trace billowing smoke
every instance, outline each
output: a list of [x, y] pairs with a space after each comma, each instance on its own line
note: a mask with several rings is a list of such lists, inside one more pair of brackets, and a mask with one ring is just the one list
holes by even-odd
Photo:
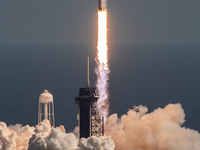
[[77, 149], [77, 145], [78, 141], [74, 133], [66, 133], [62, 132], [60, 128], [51, 128], [51, 126], [48, 120], [45, 120], [38, 125], [36, 125], [35, 129], [35, 133], [31, 138], [29, 142], [29, 146], [28, 150], [73, 150]]
[[134, 110], [129, 110], [126, 115], [124, 115], [119, 119], [116, 113], [110, 116], [107, 121], [106, 130], [106, 134], [111, 136], [115, 143], [116, 150], [200, 150], [200, 135], [197, 131], [189, 129], [190, 128], [181, 127], [185, 120], [184, 119], [185, 115], [183, 110], [180, 104], [169, 104], [163, 109], [159, 108], [155, 110], [151, 113], [147, 114], [147, 107], [139, 106], [139, 111], [137, 112]]
[[76, 127], [73, 133], [65, 133], [64, 127], [62, 126], [56, 128], [52, 128], [47, 120], [42, 122], [34, 127], [17, 125], [7, 127], [7, 126], [4, 122], [0, 122], [0, 150], [115, 150], [183, 150], [200, 150], [200, 135], [197, 131], [187, 128], [180, 126], [185, 122], [184, 118], [185, 116], [184, 111], [181, 106], [181, 104], [170, 104], [163, 108], [159, 108], [150, 113], [147, 113], [148, 109], [144, 106], [139, 106], [137, 111], [134, 109], [130, 110], [124, 115], [119, 119], [116, 113], [108, 117], [105, 127], [106, 136], [100, 137], [99, 138], [95, 137], [83, 138], [79, 141], [78, 136], [78, 127]]
[[30, 139], [35, 132], [34, 131], [35, 128], [28, 125], [27, 125], [23, 127], [19, 124], [14, 125], [7, 127], [7, 126], [4, 122], [0, 122], [0, 150], [27, 150], [28, 146], [29, 139]]
[[101, 138], [92, 137], [86, 138], [88, 139], [83, 138], [79, 141], [76, 134], [74, 133], [77, 133], [77, 128], [75, 128], [75, 132], [73, 133], [66, 133], [62, 132], [60, 127], [55, 128], [51, 128], [49, 122], [48, 120], [44, 121], [38, 125], [37, 125], [35, 129], [35, 133], [32, 137], [29, 142], [29, 146], [28, 150], [96, 150], [100, 149], [105, 150], [114, 150], [114, 144], [113, 140], [109, 137], [99, 137]]
[[110, 136], [106, 136], [98, 138], [96, 137], [83, 138], [79, 141], [77, 133], [77, 126], [75, 129], [73, 133], [65, 133], [65, 129], [61, 126], [56, 128], [52, 128], [48, 120], [44, 120], [44, 121], [34, 127], [26, 126], [22, 127], [22, 126], [18, 124], [16, 125], [7, 127], [7, 126], [4, 122], [0, 122], [0, 150], [114, 150], [114, 143]]

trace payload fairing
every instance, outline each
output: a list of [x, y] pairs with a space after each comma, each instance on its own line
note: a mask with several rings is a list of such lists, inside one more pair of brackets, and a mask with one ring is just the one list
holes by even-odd
[[98, 8], [99, 11], [106, 11], [107, 9], [107, 0], [98, 0], [99, 5]]

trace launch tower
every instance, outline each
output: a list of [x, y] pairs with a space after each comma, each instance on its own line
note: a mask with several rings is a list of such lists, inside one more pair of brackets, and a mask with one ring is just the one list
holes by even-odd
[[85, 137], [86, 138], [90, 137], [91, 136], [97, 136], [95, 137], [103, 136], [104, 134], [104, 118], [99, 116], [96, 110], [97, 101], [99, 96], [98, 95], [96, 88], [97, 87], [90, 87], [89, 76], [89, 56], [87, 59], [87, 80], [86, 87], [83, 87], [79, 88], [79, 94], [76, 98], [75, 96], [75, 101], [79, 106], [79, 138]]

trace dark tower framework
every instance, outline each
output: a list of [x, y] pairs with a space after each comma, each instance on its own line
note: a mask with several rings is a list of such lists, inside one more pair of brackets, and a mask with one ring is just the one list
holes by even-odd
[[96, 111], [97, 101], [99, 97], [96, 87], [90, 87], [89, 78], [89, 56], [87, 59], [87, 80], [86, 87], [83, 87], [79, 88], [79, 94], [76, 98], [75, 96], [75, 101], [79, 106], [79, 138], [85, 137], [86, 138], [93, 136], [99, 137], [104, 135], [104, 118], [99, 116]]

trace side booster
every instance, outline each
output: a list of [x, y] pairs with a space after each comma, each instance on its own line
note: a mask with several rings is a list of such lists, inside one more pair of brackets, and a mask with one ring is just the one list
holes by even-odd
[[107, 10], [107, 0], [98, 0], [98, 5], [99, 3], [98, 8], [99, 11], [103, 11]]

